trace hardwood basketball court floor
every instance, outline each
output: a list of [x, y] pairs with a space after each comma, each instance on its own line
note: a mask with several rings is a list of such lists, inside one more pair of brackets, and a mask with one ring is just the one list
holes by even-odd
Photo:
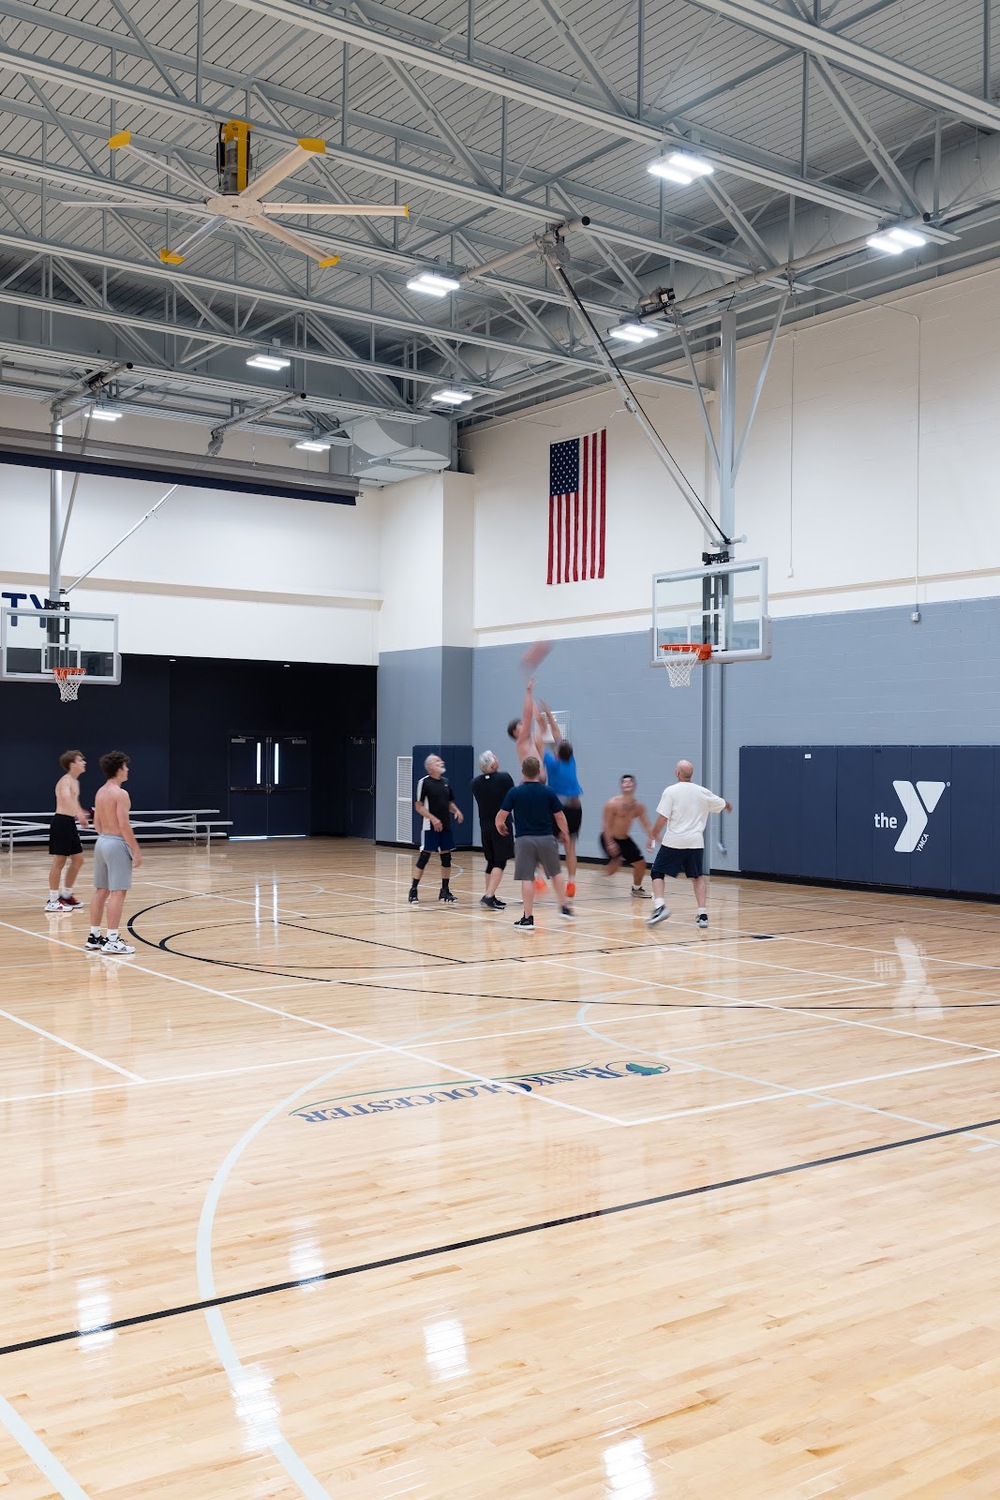
[[674, 917], [651, 930], [627, 880], [582, 868], [575, 924], [559, 921], [551, 895], [540, 898], [533, 937], [513, 930], [519, 910], [481, 911], [481, 857], [463, 853], [455, 908], [438, 904], [436, 867], [427, 870], [419, 908], [406, 906], [410, 856], [345, 841], [149, 847], [127, 906], [137, 953], [122, 961], [83, 953], [86, 914], [44, 916], [45, 854], [20, 850], [1, 860], [4, 1334], [0, 1351], [0, 1489], [13, 1500], [58, 1496], [203, 1500], [311, 1497], [545, 1500], [804, 1500], [825, 1495], [897, 1500], [1000, 1494], [998, 1176], [1000, 1121], [1000, 910], [988, 905], [716, 879], [708, 932], [696, 930], [690, 888], [670, 886]]

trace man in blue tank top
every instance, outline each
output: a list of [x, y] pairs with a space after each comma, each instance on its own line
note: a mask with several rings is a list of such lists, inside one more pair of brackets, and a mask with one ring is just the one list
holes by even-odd
[[568, 838], [565, 845], [565, 855], [568, 898], [576, 895], [575, 877], [577, 868], [577, 841], [582, 819], [581, 795], [583, 791], [578, 779], [573, 745], [565, 738], [549, 706], [539, 701], [538, 706], [553, 742], [553, 748], [544, 751], [544, 767], [548, 786], [559, 798], [568, 825]]

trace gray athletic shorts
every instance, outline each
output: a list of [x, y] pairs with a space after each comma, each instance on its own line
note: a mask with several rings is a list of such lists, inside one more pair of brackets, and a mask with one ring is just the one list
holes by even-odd
[[93, 883], [96, 890], [128, 891], [132, 882], [132, 857], [128, 846], [121, 836], [102, 834], [97, 838], [94, 848], [93, 869]]
[[530, 880], [534, 878], [536, 866], [540, 864], [546, 876], [550, 878], [560, 871], [560, 859], [558, 845], [554, 836], [537, 836], [516, 837], [514, 842], [515, 854], [515, 865], [514, 876], [516, 880]]

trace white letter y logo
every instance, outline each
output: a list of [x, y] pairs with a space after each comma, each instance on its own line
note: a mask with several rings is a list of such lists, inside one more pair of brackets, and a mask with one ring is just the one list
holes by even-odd
[[893, 786], [905, 812], [907, 820], [894, 847], [896, 852], [909, 853], [914, 851], [927, 826], [929, 814], [934, 811], [948, 783], [922, 781], [916, 782], [916, 787], [908, 781], [894, 781]]

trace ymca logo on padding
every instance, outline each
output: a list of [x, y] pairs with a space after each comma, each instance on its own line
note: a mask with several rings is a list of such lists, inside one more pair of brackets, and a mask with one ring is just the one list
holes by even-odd
[[[938, 781], [918, 781], [915, 785], [909, 781], [895, 780], [893, 786], [904, 811], [906, 820], [894, 847], [896, 853], [910, 853], [918, 851], [924, 847], [928, 836], [926, 832], [930, 815], [934, 812], [949, 783]], [[876, 827], [897, 828], [898, 819], [877, 813], [875, 820]]]

